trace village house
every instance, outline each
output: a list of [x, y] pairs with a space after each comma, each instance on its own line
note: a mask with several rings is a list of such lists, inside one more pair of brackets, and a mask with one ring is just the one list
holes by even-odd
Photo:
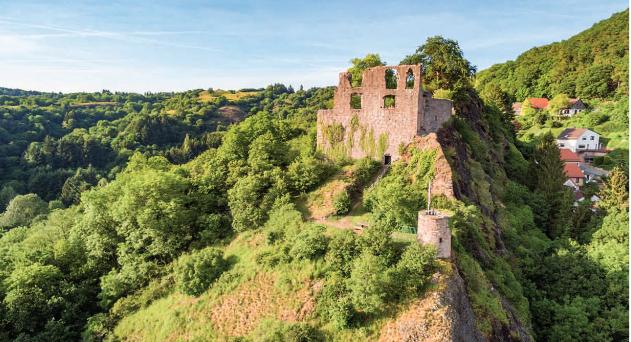
[[568, 179], [568, 180], [572, 181], [575, 185], [582, 186], [585, 184], [585, 176], [579, 165], [572, 163], [568, 163], [564, 164], [564, 171]]
[[[583, 101], [574, 97], [573, 99], [569, 99], [569, 104], [567, 108], [563, 108], [559, 110], [558, 115], [564, 117], [571, 117], [583, 111], [587, 108]], [[539, 110], [547, 110], [549, 106], [549, 100], [546, 98], [527, 98], [532, 108]], [[517, 116], [521, 115], [522, 103], [520, 102], [515, 102], [512, 106], [515, 115]]]
[[[559, 134], [556, 140], [557, 144], [560, 149], [568, 149], [573, 152], [580, 154], [586, 152], [595, 152], [602, 151], [602, 147], [600, 143], [600, 135], [597, 133], [588, 129], [582, 128], [567, 128]], [[585, 155], [582, 160], [588, 161]], [[594, 158], [590, 153], [589, 157]]]
[[579, 99], [570, 99], [568, 108], [564, 108], [560, 110], [559, 115], [566, 117], [571, 117], [585, 110], [586, 110], [586, 105]]

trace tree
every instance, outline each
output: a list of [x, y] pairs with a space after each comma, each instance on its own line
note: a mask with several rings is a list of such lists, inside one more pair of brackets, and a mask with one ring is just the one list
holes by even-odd
[[551, 133], [548, 132], [539, 142], [536, 147], [530, 165], [532, 172], [534, 184], [534, 190], [542, 195], [549, 211], [545, 221], [545, 229], [547, 233], [552, 239], [561, 236], [566, 230], [571, 209], [572, 196], [569, 190], [563, 184], [567, 179], [564, 170], [564, 165], [560, 158], [560, 153], [555, 140]]
[[361, 86], [362, 82], [362, 75], [363, 71], [371, 67], [382, 66], [386, 64], [383, 62], [378, 54], [368, 54], [363, 58], [355, 58], [351, 60], [352, 66], [348, 70], [352, 77], [351, 81], [352, 87], [357, 87]]
[[456, 41], [439, 36], [435, 36], [427, 39], [424, 45], [419, 46], [415, 53], [406, 57], [400, 64], [421, 64], [423, 68], [425, 84], [428, 90], [444, 89], [453, 90], [459, 88], [471, 86], [471, 80], [477, 69], [472, 65], [463, 57], [463, 53]]
[[10, 201], [4, 213], [0, 217], [0, 228], [12, 228], [18, 226], [28, 226], [36, 218], [41, 215], [44, 215], [48, 213], [48, 204], [41, 199], [35, 194], [28, 194], [24, 195], [17, 195]]
[[368, 252], [364, 252], [354, 260], [350, 277], [348, 280], [348, 287], [351, 293], [351, 300], [355, 308], [359, 311], [368, 314], [375, 314], [383, 310], [388, 296], [389, 277], [387, 271], [388, 269], [386, 261], [383, 257], [376, 256]]
[[613, 69], [613, 67], [609, 65], [593, 65], [588, 68], [587, 71], [582, 74], [577, 78], [576, 85], [576, 89], [577, 95], [586, 98], [605, 98], [611, 95], [613, 88], [611, 76]]
[[569, 97], [565, 94], [560, 93], [562, 94], [558, 94], [551, 99], [548, 106], [548, 110], [551, 115], [558, 115], [560, 111], [561, 110], [569, 107], [570, 103], [570, 101]]
[[628, 207], [629, 185], [627, 175], [619, 166], [613, 169], [605, 183], [605, 185], [599, 194], [601, 199], [601, 200], [598, 204], [599, 207], [606, 210], [626, 210]]
[[184, 293], [193, 296], [197, 296], [205, 292], [214, 281], [224, 270], [226, 266], [226, 262], [223, 258], [223, 253], [220, 249], [209, 247], [190, 254], [186, 254], [179, 258], [175, 266], [175, 275], [177, 287]]

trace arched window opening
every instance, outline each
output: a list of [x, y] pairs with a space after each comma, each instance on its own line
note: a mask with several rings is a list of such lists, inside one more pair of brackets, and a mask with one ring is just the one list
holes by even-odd
[[397, 88], [397, 84], [398, 78], [397, 71], [394, 69], [386, 69], [385, 73], [385, 77], [386, 89], [395, 89]]
[[361, 99], [361, 94], [357, 93], [352, 93], [350, 97], [350, 105], [351, 109], [360, 109], [362, 108]]
[[387, 95], [383, 97], [384, 101], [384, 108], [395, 108], [396, 103], [395, 102], [395, 96], [393, 95]]
[[414, 74], [412, 70], [413, 69], [409, 69], [406, 74], [406, 89], [410, 89], [414, 88], [414, 84], [415, 80]]

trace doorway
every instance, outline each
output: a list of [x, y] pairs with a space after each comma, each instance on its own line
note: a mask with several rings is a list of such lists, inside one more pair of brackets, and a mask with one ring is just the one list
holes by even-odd
[[385, 154], [383, 160], [384, 165], [390, 165], [391, 163], [391, 158], [390, 154]]

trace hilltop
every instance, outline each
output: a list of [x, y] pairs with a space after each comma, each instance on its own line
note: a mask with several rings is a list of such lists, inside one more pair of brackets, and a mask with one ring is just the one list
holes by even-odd
[[[474, 79], [474, 71], [455, 41], [433, 36], [401, 64], [425, 63], [427, 84], [454, 108], [434, 132], [396, 146], [398, 158], [388, 168], [372, 153], [358, 159], [318, 148], [316, 111], [333, 107], [334, 87], [294, 91], [282, 85], [238, 91], [208, 90], [140, 95], [123, 93], [33, 94], [12, 91], [0, 97], [0, 201], [3, 211], [0, 217], [0, 340], [88, 341], [219, 340], [231, 341], [414, 340], [530, 341], [621, 340], [628, 336], [628, 174], [616, 168], [598, 193], [602, 198], [599, 207], [576, 206], [566, 186], [558, 148], [551, 137], [516, 133], [512, 115]], [[430, 180], [440, 180], [448, 191], [434, 198], [431, 207], [450, 217], [452, 258], [439, 259], [434, 247], [417, 243], [417, 214], [425, 205]], [[355, 59], [348, 71], [355, 81], [368, 68], [385, 66], [377, 54]], [[367, 151], [387, 151], [367, 130], [363, 141]], [[341, 151], [356, 142], [331, 129]], [[604, 98], [622, 97], [618, 86]], [[518, 95], [506, 87], [500, 99]]]

